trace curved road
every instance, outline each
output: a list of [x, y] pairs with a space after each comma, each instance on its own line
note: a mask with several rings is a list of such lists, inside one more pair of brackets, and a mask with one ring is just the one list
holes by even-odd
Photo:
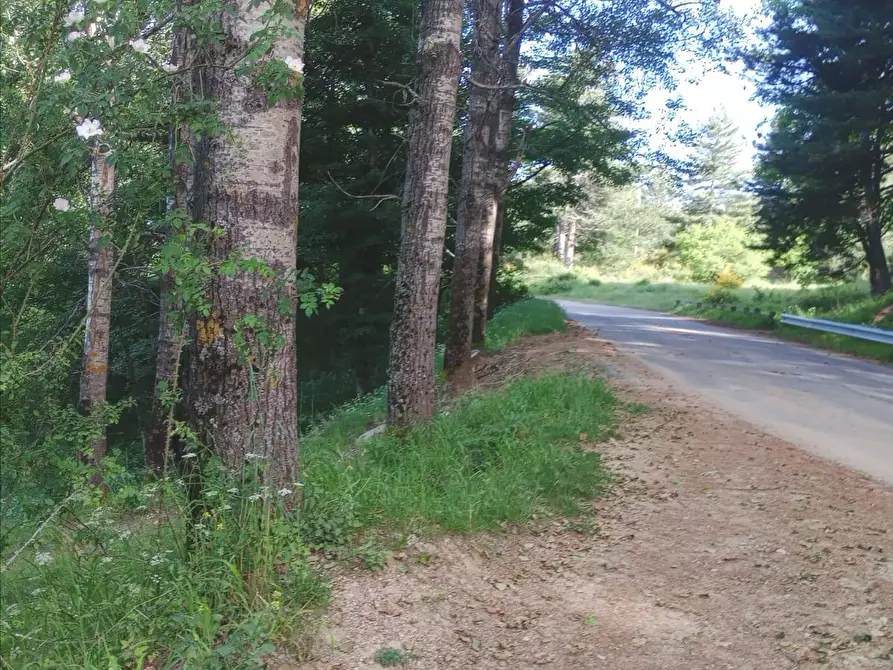
[[617, 347], [632, 352], [676, 382], [708, 397], [711, 401], [772, 433], [820, 456], [835, 460], [893, 485], [893, 368], [832, 354], [773, 339], [748, 331], [723, 329], [681, 317], [635, 309], [559, 300], [569, 317], [597, 332], [601, 338], [614, 342]]

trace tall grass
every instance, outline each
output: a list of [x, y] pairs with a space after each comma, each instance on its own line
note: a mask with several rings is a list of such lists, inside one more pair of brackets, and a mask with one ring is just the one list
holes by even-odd
[[[204, 463], [200, 506], [187, 499], [185, 481], [169, 479], [140, 486], [135, 473], [119, 488], [112, 477], [108, 500], [87, 492], [67, 498], [50, 524], [32, 538], [0, 576], [0, 656], [2, 667], [96, 670], [174, 667], [184, 670], [260, 669], [269, 652], [282, 647], [298, 656], [313, 637], [312, 611], [326, 600], [329, 588], [306, 560], [318, 548], [342, 557], [359, 557], [367, 567], [382, 567], [384, 551], [363, 536], [385, 530], [473, 531], [528, 519], [537, 513], [579, 513], [608, 480], [597, 454], [581, 449], [580, 433], [594, 440], [612, 431], [615, 399], [603, 382], [579, 376], [562, 375], [519, 379], [504, 389], [462, 397], [430, 423], [357, 443], [357, 436], [384, 417], [384, 390], [343, 407], [308, 432], [302, 441], [305, 509], [299, 516], [283, 505], [298, 489], [274, 491], [261, 486], [262, 463], [247, 464], [241, 473], [229, 472], [214, 460]], [[503, 348], [528, 333], [552, 332], [564, 328], [565, 314], [552, 301], [526, 300], [501, 310], [491, 323], [489, 347]]]
[[523, 337], [529, 335], [545, 334], [563, 331], [566, 326], [566, 315], [560, 306], [550, 300], [529, 298], [510, 305], [498, 311], [488, 325], [486, 345], [489, 350], [500, 350], [513, 344]]
[[527, 520], [537, 509], [578, 514], [581, 501], [597, 494], [607, 480], [598, 455], [579, 448], [581, 432], [594, 440], [612, 430], [614, 397], [604, 382], [579, 376], [559, 375], [520, 379], [499, 391], [466, 396], [432, 422], [414, 427], [404, 433], [378, 436], [358, 445], [327, 429], [304, 439], [306, 511], [311, 524], [333, 519], [353, 527], [385, 524], [401, 529], [438, 528], [444, 530], [467, 531], [497, 527], [498, 523]]

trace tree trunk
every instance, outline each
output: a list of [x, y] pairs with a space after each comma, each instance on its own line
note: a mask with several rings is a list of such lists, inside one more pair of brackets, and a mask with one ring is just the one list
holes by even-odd
[[575, 259], [576, 238], [577, 228], [576, 219], [572, 217], [566, 225], [566, 233], [563, 263], [569, 267], [573, 267]]
[[[166, 474], [170, 461], [169, 454], [171, 438], [169, 420], [172, 415], [173, 407], [166, 402], [165, 391], [173, 391], [177, 385], [183, 339], [182, 306], [176, 304], [173, 295], [175, 280], [174, 271], [169, 271], [160, 278], [159, 295], [159, 330], [154, 391], [148, 438], [146, 442], [146, 463], [157, 474]], [[171, 127], [169, 138], [169, 159], [174, 175], [174, 195], [168, 199], [168, 210], [186, 209], [187, 181], [188, 164], [175, 160], [177, 144], [188, 140], [188, 130], [183, 127]], [[171, 65], [182, 66], [185, 61], [187, 35], [185, 30], [179, 30], [174, 35], [172, 42]], [[179, 317], [175, 312], [175, 307], [180, 309]], [[180, 96], [175, 89], [174, 99]]]
[[505, 37], [498, 81], [502, 87], [497, 97], [496, 126], [493, 157], [493, 171], [495, 182], [496, 215], [488, 221], [482, 237], [478, 266], [473, 328], [473, 342], [485, 343], [487, 319], [493, 314], [489, 306], [491, 290], [498, 267], [498, 246], [501, 242], [502, 234], [500, 226], [504, 224], [504, 214], [501, 210], [501, 204], [513, 174], [510, 162], [512, 131], [519, 77], [519, 66], [524, 18], [524, 0], [507, 0], [505, 8]]
[[881, 296], [891, 290], [891, 276], [882, 239], [882, 229], [879, 218], [879, 213], [876, 208], [864, 208], [863, 213], [863, 224], [865, 231], [863, 242], [863, 247], [869, 271], [870, 286], [872, 295]]
[[482, 85], [471, 84], [468, 121], [466, 126], [458, 207], [455, 260], [452, 279], [450, 308], [444, 366], [448, 379], [457, 385], [469, 385], [472, 381], [473, 372], [470, 366], [472, 331], [478, 300], [477, 292], [480, 285], [481, 258], [489, 234], [492, 248], [492, 232], [495, 228], [497, 209], [495, 174], [496, 160], [495, 149], [498, 95], [493, 88], [499, 80], [500, 0], [474, 0], [472, 7], [474, 27], [472, 79]]
[[556, 231], [555, 254], [558, 259], [563, 262], [566, 257], [567, 237], [567, 223], [560, 221], [556, 225]]
[[[491, 265], [489, 287], [489, 294], [487, 304], [487, 320], [491, 320], [496, 310], [498, 299], [498, 288], [497, 275], [501, 260], [501, 253], [502, 235], [504, 227], [505, 217], [505, 205], [503, 200], [501, 199], [498, 205], [497, 212], [497, 222], [494, 236], [493, 251], [493, 260]], [[475, 332], [482, 330], [478, 323], [475, 328]], [[485, 336], [485, 329], [483, 333]]]
[[97, 468], [92, 478], [93, 485], [100, 485], [103, 480], [99, 467], [108, 450], [102, 413], [106, 403], [108, 373], [113, 274], [115, 265], [114, 248], [108, 236], [107, 226], [110, 218], [116, 178], [115, 169], [108, 161], [108, 153], [96, 147], [92, 154], [91, 219], [89, 249], [85, 334], [79, 404], [82, 411], [102, 424], [100, 436], [91, 441], [90, 451], [81, 455], [82, 460]]
[[394, 310], [390, 336], [388, 402], [388, 423], [398, 426], [432, 418], [435, 407], [434, 357], [438, 296], [447, 213], [448, 174], [460, 65], [460, 35], [462, 19], [462, 0], [427, 0], [423, 12], [419, 50], [418, 95], [410, 122], [407, 173], [404, 189], [401, 245], [395, 284]]
[[[211, 239], [209, 253], [215, 263], [238, 257], [260, 261], [259, 269], [240, 262], [235, 272], [215, 275], [208, 294], [210, 310], [195, 321], [195, 340], [189, 359], [188, 415], [206, 446], [232, 468], [240, 468], [246, 459], [264, 461], [264, 484], [289, 489], [300, 477], [297, 428], [298, 398], [294, 332], [296, 311], [294, 285], [296, 262], [298, 195], [298, 165], [301, 101], [283, 98], [271, 105], [266, 91], [250, 76], [238, 75], [232, 67], [252, 45], [251, 35], [265, 23], [262, 16], [268, 9], [249, 0], [237, 0], [234, 13], [220, 12], [222, 38], [218, 45], [205, 47], [205, 59], [197, 70], [204, 98], [218, 101], [220, 120], [226, 131], [210, 139], [196, 166], [193, 209], [223, 233]], [[287, 36], [276, 39], [271, 56], [277, 59], [303, 59], [303, 41], [307, 4], [299, 1], [295, 17], [280, 17]], [[293, 71], [289, 73], [289, 86], [297, 87], [301, 76]]]
[[881, 194], [884, 169], [884, 159], [878, 138], [865, 131], [862, 138], [863, 146], [866, 150], [867, 159], [863, 171], [863, 185], [864, 191], [861, 206], [860, 217], [863, 230], [863, 246], [869, 270], [871, 293], [876, 296], [883, 295], [891, 289], [891, 276], [883, 246], [882, 205], [882, 198]]

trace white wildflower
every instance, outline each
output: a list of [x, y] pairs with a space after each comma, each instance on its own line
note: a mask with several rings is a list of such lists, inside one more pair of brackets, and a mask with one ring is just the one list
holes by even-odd
[[265, 460], [265, 456], [258, 454], [249, 452], [245, 454], [245, 459], [249, 461], [261, 460]]
[[62, 84], [66, 83], [70, 81], [72, 77], [70, 70], [63, 70], [56, 74], [53, 79], [54, 83]]
[[280, 488], [278, 491], [279, 496], [284, 497], [292, 494], [293, 490], [289, 488]]
[[101, 558], [101, 563], [106, 564], [110, 563], [113, 560], [111, 556], [105, 556]]
[[53, 557], [51, 553], [47, 552], [37, 552], [35, 555], [35, 561], [40, 565], [47, 565], [53, 561]]
[[221, 511], [227, 511], [232, 509], [232, 507], [230, 504], [226, 503], [221, 506]]
[[149, 564], [152, 566], [156, 566], [162, 564], [166, 559], [165, 555], [160, 554], [156, 554], [150, 559]]
[[77, 126], [76, 131], [79, 136], [86, 140], [94, 136], [102, 135], [104, 131], [102, 130], [100, 121], [97, 119], [85, 119]]
[[86, 36], [86, 33], [82, 31], [70, 31], [67, 36], [67, 41], [71, 42]]
[[85, 13], [80, 10], [71, 10], [65, 18], [64, 21], [64, 25], [68, 27], [79, 24], [83, 22], [85, 18]]
[[296, 73], [302, 74], [304, 70], [304, 63], [301, 58], [289, 56], [284, 59], [284, 61], [287, 67], [292, 71]]
[[70, 207], [70, 202], [66, 199], [61, 197], [57, 197], [53, 202], [53, 206], [55, 210], [64, 212], [69, 211]]
[[132, 533], [130, 530], [123, 530], [119, 535], [119, 540], [124, 540], [130, 537], [131, 537]]
[[149, 50], [149, 46], [145, 39], [140, 38], [135, 39], [130, 41], [131, 46], [137, 53], [146, 54]]
[[248, 499], [249, 501], [254, 502], [261, 500], [264, 496], [260, 493], [256, 493], [249, 496]]
[[177, 65], [170, 63], [164, 63], [160, 66], [164, 72], [169, 73], [177, 72], [179, 68]]
[[197, 457], [197, 454], [193, 452], [188, 452], [190, 453], [184, 453], [182, 456], [183, 459], [189, 459]]
[[209, 490], [204, 492], [204, 496], [211, 498], [215, 497], [219, 495], [219, 491], [213, 490]]
[[110, 48], [114, 49], [115, 47], [115, 37], [111, 35], [106, 35], [105, 40]]
[[227, 489], [228, 492], [232, 494], [237, 494], [241, 491], [237, 488], [234, 487], [232, 488]]

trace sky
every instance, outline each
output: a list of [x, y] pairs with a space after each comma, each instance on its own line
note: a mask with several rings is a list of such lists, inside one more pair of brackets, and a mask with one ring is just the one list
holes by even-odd
[[[698, 62], [692, 59], [675, 92], [659, 89], [650, 92], [646, 98], [645, 105], [651, 115], [651, 120], [642, 127], [652, 136], [652, 145], [664, 149], [673, 156], [679, 155], [680, 151], [665, 140], [666, 133], [682, 121], [695, 128], [705, 123], [714, 111], [723, 108], [739, 128], [742, 148], [739, 167], [746, 170], [751, 167], [755, 153], [753, 145], [761, 128], [773, 115], [773, 110], [753, 100], [754, 86], [746, 77], [742, 67], [736, 63], [729, 67], [729, 75], [711, 70], [709, 63]], [[743, 16], [758, 16], [761, 12], [762, 0], [723, 0], [723, 5]], [[685, 109], [676, 114], [676, 122], [667, 122], [664, 112], [668, 100], [674, 96], [681, 96]]]

